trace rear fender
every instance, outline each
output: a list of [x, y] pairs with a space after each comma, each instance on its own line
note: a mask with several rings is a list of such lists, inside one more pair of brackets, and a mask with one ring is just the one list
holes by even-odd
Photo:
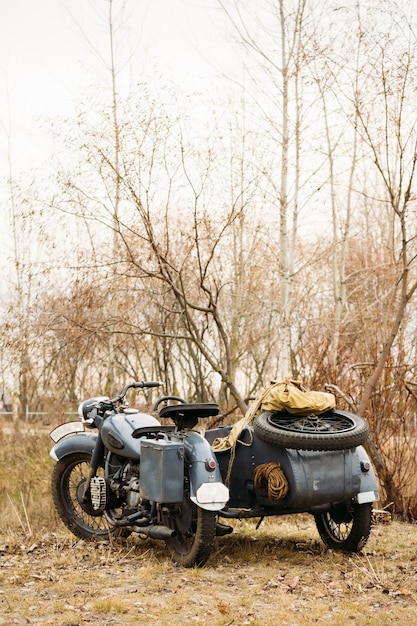
[[[217, 460], [207, 440], [198, 433], [194, 431], [190, 431], [184, 441], [184, 445], [185, 459], [187, 463], [190, 481], [190, 498], [195, 504], [201, 508], [214, 511], [223, 509], [229, 499], [229, 489], [224, 485]], [[211, 469], [210, 468], [214, 461], [215, 467]]]
[[368, 455], [363, 447], [359, 445], [356, 449], [361, 471], [360, 476], [360, 489], [355, 498], [356, 501], [360, 504], [379, 500], [378, 483], [372, 464]]
[[74, 453], [86, 453], [92, 455], [98, 435], [95, 433], [90, 433], [83, 432], [70, 435], [65, 437], [56, 443], [50, 451], [50, 455], [56, 462], [67, 456]]

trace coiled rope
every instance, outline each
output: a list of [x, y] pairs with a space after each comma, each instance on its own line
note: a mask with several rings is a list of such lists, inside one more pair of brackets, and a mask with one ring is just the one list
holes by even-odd
[[256, 467], [254, 475], [254, 484], [256, 489], [267, 489], [268, 499], [275, 501], [284, 498], [289, 489], [288, 482], [280, 465], [272, 462], [266, 464], [260, 465]]

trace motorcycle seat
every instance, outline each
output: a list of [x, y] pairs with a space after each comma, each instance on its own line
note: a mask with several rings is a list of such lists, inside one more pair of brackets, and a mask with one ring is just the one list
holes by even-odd
[[219, 415], [219, 408], [217, 404], [213, 403], [183, 403], [179, 404], [165, 406], [159, 410], [159, 418], [169, 418], [175, 421], [179, 418], [184, 418], [195, 419], [206, 418]]

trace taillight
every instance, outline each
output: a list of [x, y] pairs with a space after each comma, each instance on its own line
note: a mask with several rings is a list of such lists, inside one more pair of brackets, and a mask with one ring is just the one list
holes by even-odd
[[215, 460], [212, 458], [207, 458], [205, 462], [205, 466], [206, 470], [211, 472], [214, 471], [217, 465]]

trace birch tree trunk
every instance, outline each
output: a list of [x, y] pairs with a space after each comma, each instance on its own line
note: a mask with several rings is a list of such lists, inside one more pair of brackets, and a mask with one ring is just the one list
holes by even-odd
[[118, 95], [116, 78], [117, 74], [115, 58], [115, 46], [113, 16], [113, 0], [109, 0], [108, 26], [109, 38], [110, 62], [110, 71], [112, 102], [112, 114], [114, 145], [114, 171], [113, 175], [114, 183], [113, 212], [112, 220], [113, 234], [111, 248], [111, 253], [112, 261], [110, 269], [110, 319], [108, 339], [108, 353], [105, 392], [110, 397], [114, 396], [116, 392], [115, 383], [115, 365], [117, 345], [114, 327], [117, 322], [119, 315], [119, 286], [117, 278], [117, 268], [119, 251], [118, 238], [119, 211], [120, 197], [120, 136], [118, 114]]
[[[266, 10], [268, 14], [268, 37], [272, 42], [272, 49], [255, 33], [251, 34], [250, 16], [245, 16], [238, 2], [232, 3], [235, 13], [224, 0], [218, 1], [238, 37], [246, 48], [247, 53], [257, 61], [271, 80], [271, 87], [267, 94], [267, 99], [271, 99], [273, 103], [272, 113], [265, 111], [263, 104], [254, 92], [253, 98], [273, 137], [273, 147], [280, 156], [276, 169], [265, 174], [272, 189], [271, 196], [278, 205], [279, 241], [279, 322], [280, 348], [278, 377], [292, 375], [292, 297], [296, 258], [295, 252], [298, 226], [298, 193], [300, 182], [300, 142], [301, 130], [300, 115], [301, 99], [299, 93], [299, 86], [301, 78], [303, 23], [306, 0], [299, 0], [294, 9], [282, 0], [270, 4]], [[265, 24], [261, 24], [261, 28], [265, 28]], [[289, 185], [292, 191], [290, 196]]]

